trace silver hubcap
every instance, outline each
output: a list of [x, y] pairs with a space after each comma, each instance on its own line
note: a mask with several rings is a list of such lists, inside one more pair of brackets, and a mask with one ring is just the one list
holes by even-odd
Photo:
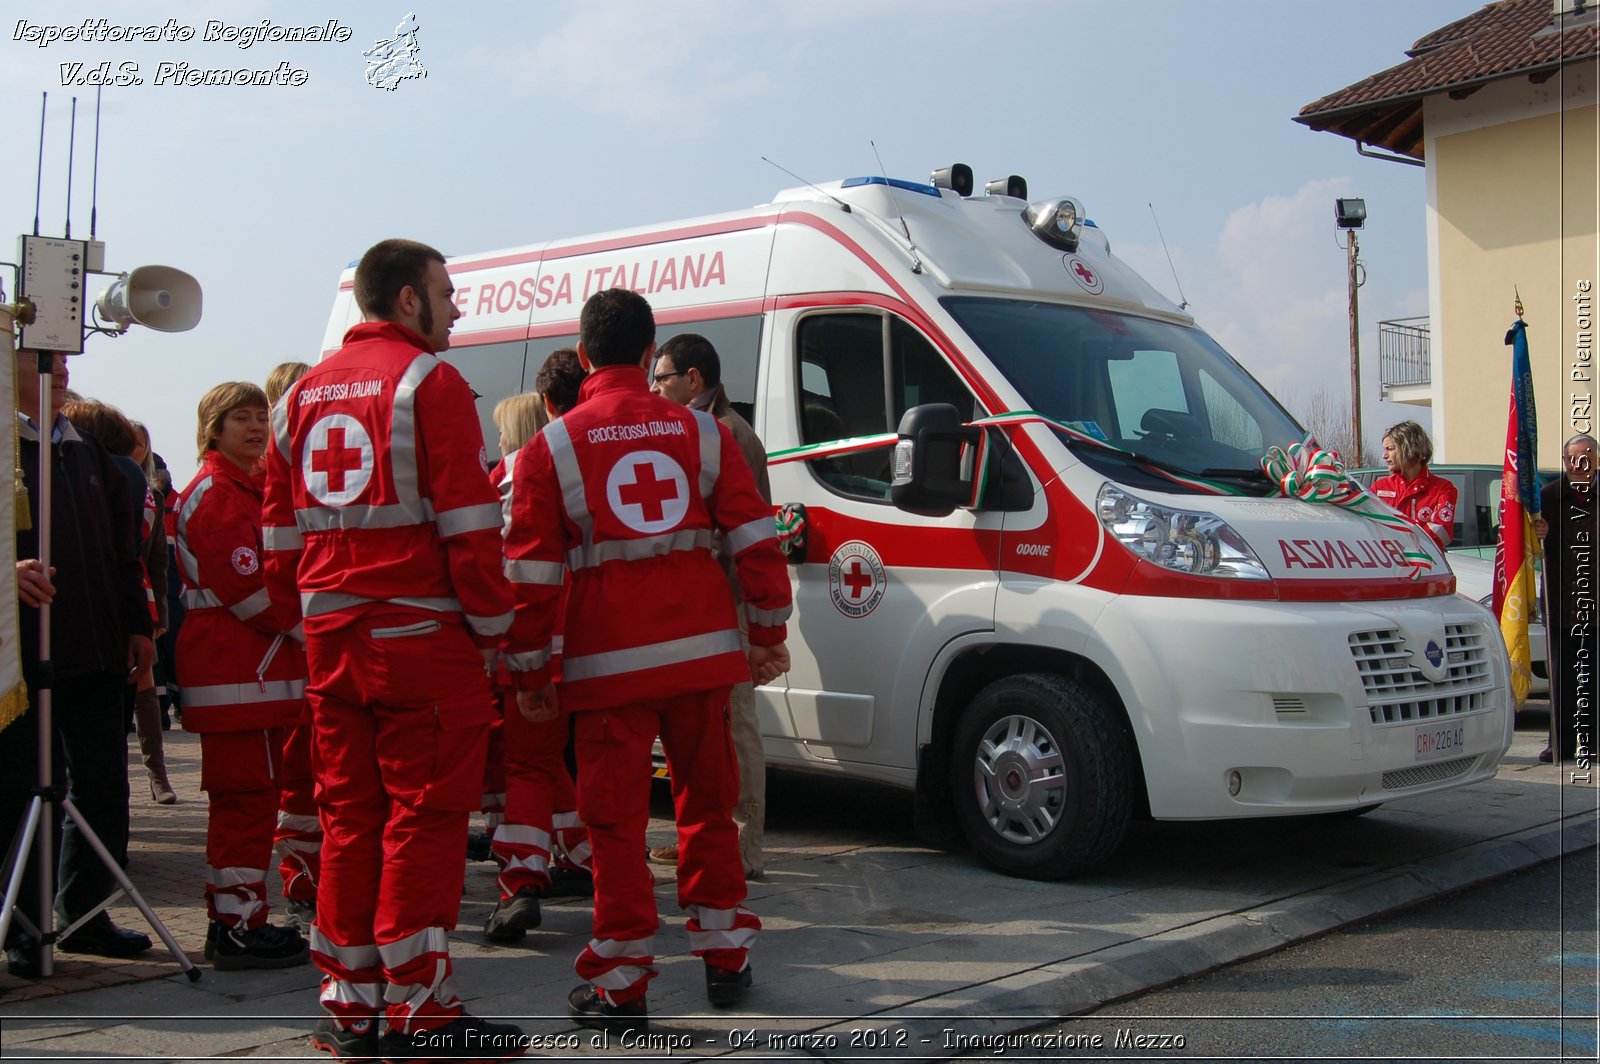
[[982, 816], [1001, 837], [1016, 844], [1034, 844], [1042, 841], [1058, 824], [1066, 803], [1066, 780], [1060, 747], [1049, 731], [1037, 721], [1025, 716], [1007, 716], [995, 722], [979, 740], [974, 766], [976, 797]]

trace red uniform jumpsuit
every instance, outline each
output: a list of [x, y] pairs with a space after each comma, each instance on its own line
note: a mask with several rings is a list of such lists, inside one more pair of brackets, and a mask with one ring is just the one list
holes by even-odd
[[303, 613], [324, 843], [317, 921], [311, 936], [312, 957], [325, 974], [321, 1000], [342, 1022], [374, 1015], [386, 1003], [390, 1027], [407, 1033], [445, 1025], [463, 1010], [451, 983], [447, 933], [456, 923], [464, 877], [461, 841], [481, 795], [488, 724], [495, 715], [481, 648], [492, 648], [510, 625], [512, 600], [501, 569], [499, 499], [490, 481], [471, 391], [457, 370], [424, 350], [424, 341], [399, 323], [366, 322], [347, 331], [342, 349], [299, 379], [273, 411], [275, 445], [268, 450], [265, 528], [267, 583], [275, 603]]
[[278, 842], [286, 896], [300, 900], [313, 899], [319, 839], [311, 790], [308, 735], [301, 728], [298, 746], [291, 737], [307, 716], [305, 660], [298, 642], [286, 634], [295, 621], [272, 606], [263, 583], [261, 517], [263, 481], [213, 450], [183, 495], [176, 520], [176, 554], [186, 589], [187, 616], [179, 634], [179, 681], [185, 692], [183, 728], [201, 734], [202, 786], [210, 798], [207, 841], [209, 880], [205, 893], [209, 917], [232, 926], [257, 927], [266, 922], [265, 871]]
[[[499, 689], [503, 703], [503, 817], [493, 831], [492, 852], [500, 868], [498, 880], [502, 900], [529, 886], [542, 892], [551, 886], [550, 868], [555, 864], [588, 871], [591, 853], [587, 830], [577, 812], [576, 789], [564, 757], [570, 722], [566, 712], [553, 721], [530, 723], [522, 717], [516, 705], [513, 685], [508, 674]], [[511, 474], [518, 454], [514, 453], [505, 458], [491, 475], [507, 501], [511, 495]]]
[[576, 716], [579, 812], [590, 831], [595, 884], [594, 935], [575, 968], [613, 1005], [642, 998], [652, 977], [657, 913], [645, 852], [652, 745], [658, 733], [669, 758], [681, 856], [678, 892], [693, 952], [714, 967], [741, 971], [761, 922], [743, 905], [746, 889], [732, 810], [740, 785], [728, 724], [728, 690], [749, 673], [727, 579], [711, 551], [714, 531], [721, 531], [745, 591], [750, 643], [764, 647], [783, 642], [791, 590], [769, 507], [757, 493], [748, 465], [728, 431], [709, 415], [652, 395], [637, 365], [600, 367], [585, 380], [575, 409], [543, 430], [519, 455], [514, 469], [506, 537], [507, 574], [518, 590], [517, 621], [506, 649], [521, 688], [538, 688], [548, 683], [552, 611], [570, 571], [561, 663], [560, 702]]
[[1452, 541], [1457, 501], [1457, 488], [1449, 481], [1433, 474], [1424, 466], [1416, 479], [1408, 481], [1399, 473], [1392, 473], [1373, 482], [1372, 491], [1377, 497], [1426, 530], [1442, 550]]

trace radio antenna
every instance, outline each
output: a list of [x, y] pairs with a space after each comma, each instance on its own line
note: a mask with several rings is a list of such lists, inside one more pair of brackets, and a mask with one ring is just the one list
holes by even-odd
[[915, 244], [909, 232], [908, 226], [899, 206], [895, 187], [889, 180], [887, 171], [883, 164], [875, 142], [869, 138], [869, 144], [872, 148], [880, 171], [883, 175], [893, 205], [907, 242], [912, 258], [912, 268], [914, 273], [920, 274], [922, 270], [922, 264]]
[[44, 92], [42, 96], [38, 159], [36, 175], [36, 194], [34, 223], [32, 236], [40, 236], [40, 200], [42, 188], [42, 163], [44, 151], [44, 144], [48, 93]]
[[1185, 310], [1189, 304], [1184, 294], [1169, 251], [1165, 242], [1153, 204], [1147, 201], [1147, 205], [1151, 211], [1158, 233], [1171, 270], [1180, 296], [1179, 310]]
[[94, 240], [96, 234], [97, 220], [97, 193], [99, 141], [100, 133], [101, 99], [103, 87], [97, 85], [96, 100], [94, 146], [92, 170], [90, 240]]
[[776, 168], [815, 191], [837, 203], [846, 213], [852, 212], [849, 204], [824, 190], [792, 171], [765, 156], [760, 156], [761, 160]]
[[77, 99], [74, 95], [71, 100], [69, 127], [69, 144], [68, 167], [66, 187], [66, 216], [64, 230], [64, 238], [71, 239], [71, 207], [74, 161], [76, 110]]

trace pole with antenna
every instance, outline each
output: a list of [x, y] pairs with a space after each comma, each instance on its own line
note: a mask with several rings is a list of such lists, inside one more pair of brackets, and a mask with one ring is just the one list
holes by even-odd
[[71, 206], [74, 165], [76, 115], [77, 98], [72, 96], [71, 103], [69, 125], [69, 141], [66, 194], [66, 216], [64, 226], [64, 239], [71, 239]]

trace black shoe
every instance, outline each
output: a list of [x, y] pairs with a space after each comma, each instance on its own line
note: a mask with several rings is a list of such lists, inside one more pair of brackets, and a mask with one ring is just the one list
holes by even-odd
[[126, 958], [136, 956], [149, 950], [152, 944], [148, 936], [140, 932], [117, 927], [103, 911], [58, 944], [58, 948], [64, 952], [84, 953], [115, 958]]
[[592, 985], [585, 983], [573, 989], [568, 998], [568, 1013], [579, 1026], [619, 1034], [627, 1033], [642, 1034], [648, 1030], [648, 1011], [646, 999], [642, 997], [625, 1004], [615, 1005], [606, 1003]]
[[446, 1025], [409, 1033], [401, 1033], [390, 1027], [378, 1041], [378, 1053], [390, 1064], [459, 1059], [482, 1061], [507, 1061], [522, 1056], [528, 1046], [523, 1030], [516, 1025], [496, 1023], [463, 1013]]
[[36, 979], [42, 976], [41, 948], [38, 941], [29, 936], [22, 936], [17, 939], [7, 951], [7, 970], [10, 975], [27, 979]]
[[544, 894], [546, 899], [561, 898], [579, 898], [592, 897], [594, 893], [592, 874], [586, 870], [563, 867], [555, 867], [550, 870], [551, 884]]
[[469, 861], [481, 861], [485, 862], [493, 860], [492, 849], [492, 836], [485, 832], [476, 831], [468, 833], [466, 847], [466, 856]]
[[331, 1016], [323, 1016], [316, 1023], [310, 1036], [311, 1046], [320, 1051], [330, 1053], [336, 1059], [342, 1061], [370, 1061], [378, 1059], [379, 1039], [376, 1016], [349, 1021], [348, 1026]]
[[748, 964], [740, 971], [733, 971], [728, 969], [715, 967], [707, 963], [705, 967], [705, 980], [708, 1000], [715, 1007], [729, 1007], [738, 1003], [752, 984], [753, 978], [752, 967]]
[[529, 930], [537, 928], [541, 922], [538, 889], [530, 886], [519, 889], [516, 894], [508, 898], [502, 898], [485, 925], [484, 934], [487, 941], [498, 944], [510, 944], [521, 940]]
[[212, 926], [215, 932], [210, 957], [214, 968], [219, 971], [284, 968], [306, 963], [310, 960], [309, 944], [297, 931], [291, 928], [267, 924], [251, 929], [233, 927], [214, 921]]

